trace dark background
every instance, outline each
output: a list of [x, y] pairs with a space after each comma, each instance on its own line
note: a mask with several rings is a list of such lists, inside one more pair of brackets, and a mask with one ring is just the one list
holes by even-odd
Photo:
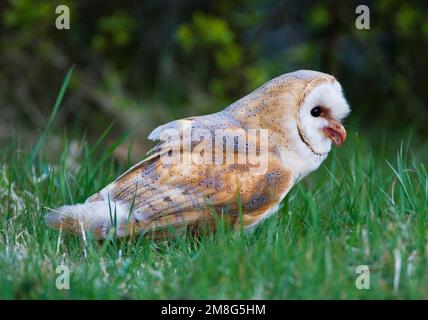
[[[132, 128], [134, 149], [133, 157], [140, 158], [150, 145], [144, 137], [159, 124], [181, 117], [216, 112], [275, 76], [299, 69], [314, 69], [335, 75], [342, 84], [353, 111], [349, 124], [350, 129], [372, 137], [375, 142], [381, 135], [400, 140], [409, 129], [423, 143], [428, 131], [428, 11], [426, 1], [419, 2], [390, 0], [370, 1], [263, 1], [250, 0], [220, 1], [50, 1], [11, 0], [0, 2], [0, 144], [19, 137], [22, 147], [29, 146], [45, 127], [66, 72], [75, 64], [71, 82], [55, 123], [55, 134], [60, 138], [65, 134], [73, 139], [84, 137], [94, 142], [113, 121], [115, 125], [108, 139], [114, 139]], [[56, 30], [55, 25], [55, 7], [61, 4], [69, 5], [71, 12], [71, 30]], [[364, 3], [370, 7], [370, 30], [359, 30], [355, 27], [356, 7]], [[125, 156], [128, 147], [124, 146], [115, 153], [120, 158]], [[49, 145], [55, 149], [55, 139]]]

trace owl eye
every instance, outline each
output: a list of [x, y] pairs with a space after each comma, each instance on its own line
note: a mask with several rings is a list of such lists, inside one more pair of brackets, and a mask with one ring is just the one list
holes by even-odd
[[314, 117], [319, 117], [321, 114], [322, 110], [320, 106], [318, 106], [314, 107], [311, 111], [311, 115]]

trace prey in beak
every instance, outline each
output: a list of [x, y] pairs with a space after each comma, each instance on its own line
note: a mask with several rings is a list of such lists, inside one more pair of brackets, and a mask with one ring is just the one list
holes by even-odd
[[324, 129], [323, 127], [323, 131], [326, 137], [330, 139], [333, 143], [339, 146], [343, 144], [346, 139], [347, 135], [347, 133], [345, 129], [342, 124], [338, 121], [334, 119], [330, 119], [328, 124]]

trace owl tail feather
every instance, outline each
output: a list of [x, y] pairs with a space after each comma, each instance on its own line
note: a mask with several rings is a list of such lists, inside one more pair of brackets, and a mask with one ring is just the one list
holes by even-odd
[[115, 237], [123, 237], [129, 235], [129, 210], [122, 205], [109, 201], [97, 201], [83, 204], [69, 205], [60, 207], [56, 209], [48, 209], [52, 211], [45, 216], [45, 221], [47, 225], [55, 229], [59, 229], [80, 235], [87, 231], [93, 234], [94, 238], [98, 240], [107, 238], [109, 232], [115, 232]]

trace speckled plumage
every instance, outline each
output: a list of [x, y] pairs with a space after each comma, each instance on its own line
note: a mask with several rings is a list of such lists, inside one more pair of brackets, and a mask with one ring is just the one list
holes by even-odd
[[[99, 192], [92, 196], [82, 205], [61, 207], [46, 216], [48, 225], [78, 234], [83, 230], [89, 230], [99, 239], [104, 238], [115, 223], [117, 237], [138, 233], [161, 239], [186, 230], [196, 235], [205, 230], [215, 230], [219, 217], [237, 229], [242, 221], [244, 228], [253, 227], [276, 210], [280, 202], [296, 182], [318, 167], [326, 157], [330, 149], [332, 137], [327, 136], [321, 131], [333, 122], [340, 134], [344, 134], [339, 121], [349, 113], [349, 108], [342, 95], [340, 86], [333, 76], [319, 72], [302, 70], [279, 76], [220, 112], [210, 115], [188, 118], [171, 122], [157, 128], [148, 137], [153, 141], [159, 140], [165, 129], [176, 129], [181, 135], [175, 140], [169, 140], [184, 156], [187, 151], [182, 149], [181, 142], [183, 124], [188, 124], [192, 129], [205, 129], [214, 134], [216, 129], [268, 129], [268, 168], [263, 174], [252, 174], [252, 164], [184, 164], [165, 164], [161, 159], [165, 144], [162, 140], [151, 150], [148, 158], [137, 164]], [[308, 101], [335, 100], [335, 105], [324, 106], [324, 119], [312, 119], [301, 111]], [[257, 135], [252, 136], [258, 147], [262, 143]], [[192, 151], [202, 142], [192, 140]], [[318, 87], [319, 97], [308, 96]], [[240, 205], [243, 217], [239, 217]]]

